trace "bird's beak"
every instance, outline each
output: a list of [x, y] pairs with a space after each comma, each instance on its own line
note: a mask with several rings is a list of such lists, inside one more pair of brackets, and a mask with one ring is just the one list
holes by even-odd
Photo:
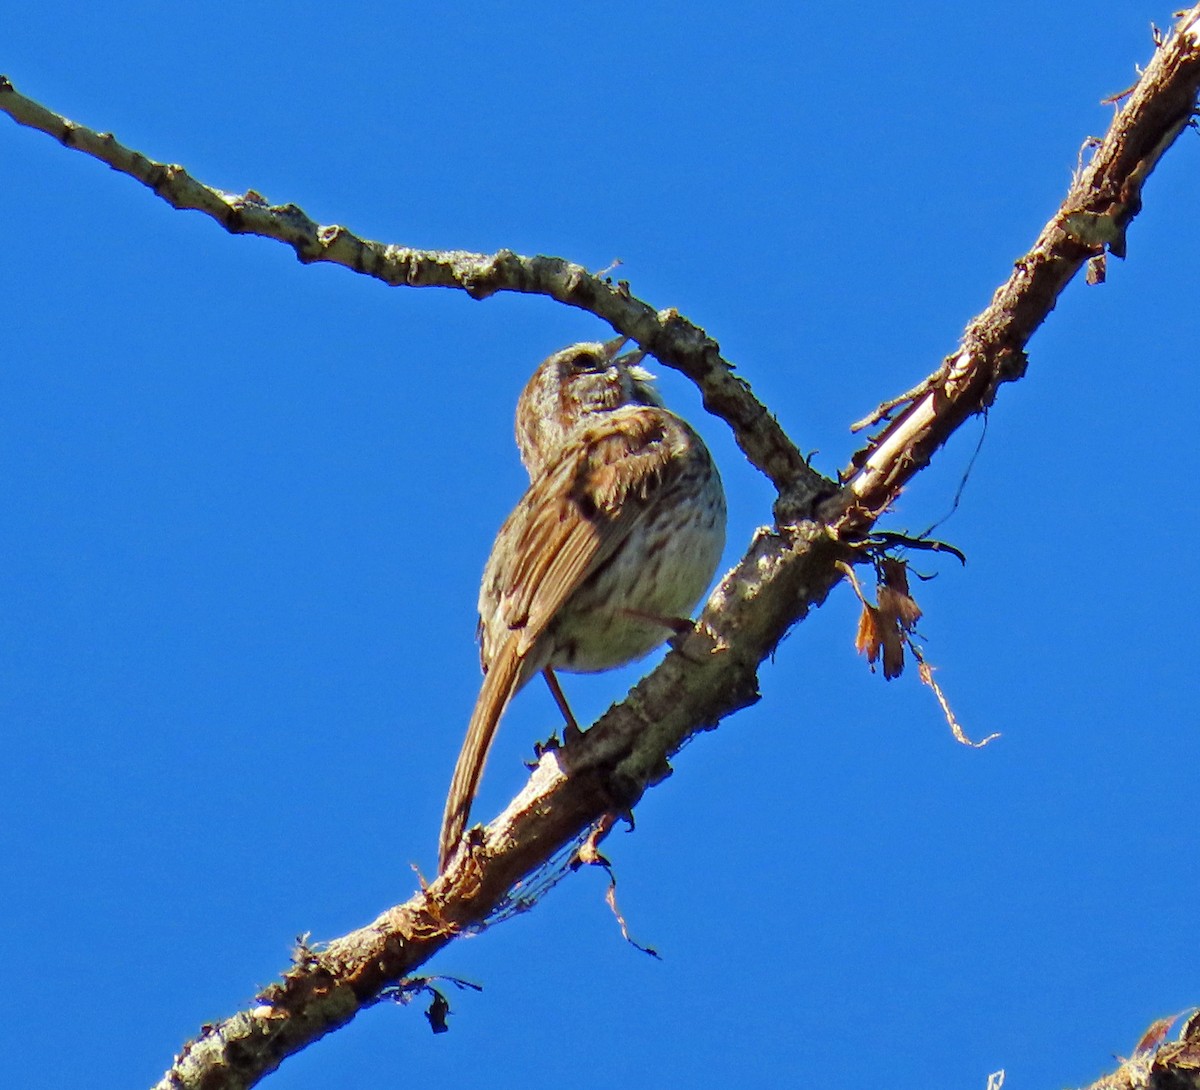
[[617, 353], [630, 339], [626, 336], [620, 336], [603, 344], [603, 352], [606, 358], [610, 360], [614, 359]]
[[647, 353], [645, 349], [639, 347], [623, 356], [617, 357], [616, 353], [631, 339], [629, 337], [621, 336], [603, 344], [603, 351], [605, 356], [611, 363], [622, 366], [630, 370], [635, 378], [641, 381], [652, 381], [654, 376], [639, 366]]
[[622, 336], [604, 343], [603, 350], [605, 357], [611, 361], [629, 368], [637, 367], [647, 354], [645, 349], [639, 347], [623, 356], [617, 358], [616, 354], [631, 338]]

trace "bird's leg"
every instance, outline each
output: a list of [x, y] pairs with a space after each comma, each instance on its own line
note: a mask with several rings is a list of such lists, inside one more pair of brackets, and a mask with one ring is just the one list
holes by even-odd
[[555, 674], [552, 668], [548, 666], [542, 672], [551, 693], [564, 719], [564, 743], [568, 744], [581, 736], [582, 732], [572, 712]]

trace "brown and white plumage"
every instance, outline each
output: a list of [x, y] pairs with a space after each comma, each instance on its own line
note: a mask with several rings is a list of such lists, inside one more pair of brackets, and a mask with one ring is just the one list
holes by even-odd
[[610, 345], [575, 345], [544, 362], [523, 394], [523, 407], [539, 375], [556, 374], [538, 396], [558, 394], [557, 405], [575, 405], [575, 417], [564, 412], [552, 423], [524, 421], [527, 440], [522, 442], [522, 413], [518, 409], [518, 442], [531, 474], [531, 485], [501, 528], [484, 571], [479, 600], [481, 657], [486, 672], [449, 790], [440, 841], [440, 865], [443, 869], [460, 841], [498, 723], [512, 696], [537, 673], [554, 667], [582, 673], [610, 669], [644, 656], [668, 638], [672, 621], [689, 614], [712, 578], [724, 543], [725, 505], [719, 477], [706, 448], [690, 426], [655, 402], [644, 372], [634, 375]]

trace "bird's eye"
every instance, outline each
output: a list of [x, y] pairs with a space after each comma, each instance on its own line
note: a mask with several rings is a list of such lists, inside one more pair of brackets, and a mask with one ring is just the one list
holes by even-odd
[[610, 360], [597, 356], [589, 355], [575, 358], [572, 363], [572, 369], [577, 374], [602, 374], [608, 369]]

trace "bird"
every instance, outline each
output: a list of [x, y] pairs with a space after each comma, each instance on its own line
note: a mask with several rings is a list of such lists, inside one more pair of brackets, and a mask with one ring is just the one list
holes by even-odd
[[585, 415], [612, 409], [631, 402], [663, 408], [661, 399], [653, 386], [653, 376], [639, 364], [644, 353], [633, 352], [617, 360], [616, 355], [629, 338], [619, 337], [602, 344], [580, 343], [554, 353], [540, 363], [518, 397], [514, 430], [521, 461], [531, 480], [553, 456]]
[[627, 337], [605, 342], [582, 342], [557, 351], [541, 363], [518, 399], [515, 434], [521, 457], [531, 484], [499, 530], [484, 570], [478, 601], [478, 635], [484, 676], [451, 781], [439, 841], [439, 872], [444, 872], [460, 844], [499, 721], [514, 695], [536, 674], [543, 673], [571, 729], [577, 730], [553, 671], [596, 672], [615, 668], [645, 656], [682, 628], [715, 574], [725, 542], [726, 502], [718, 469], [702, 440], [687, 422], [665, 408], [641, 363], [644, 351], [617, 356]]

